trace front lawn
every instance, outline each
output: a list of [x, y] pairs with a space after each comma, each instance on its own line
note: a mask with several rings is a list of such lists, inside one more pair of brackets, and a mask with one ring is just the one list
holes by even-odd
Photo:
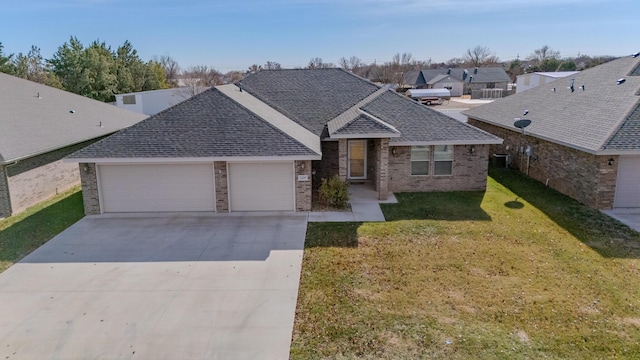
[[0, 220], [0, 272], [2, 272], [84, 216], [83, 210], [82, 195], [78, 187], [39, 204], [34, 206], [14, 216]]
[[309, 223], [291, 353], [293, 359], [333, 358], [396, 359], [406, 358], [493, 359], [640, 358], [640, 235], [597, 211], [588, 208], [536, 182], [509, 171], [492, 172], [486, 193], [438, 193], [398, 194], [399, 204], [382, 207], [389, 222], [354, 224]]

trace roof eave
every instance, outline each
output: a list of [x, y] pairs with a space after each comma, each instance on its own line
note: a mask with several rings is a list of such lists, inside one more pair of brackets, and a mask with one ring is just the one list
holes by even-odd
[[354, 134], [332, 134], [329, 136], [333, 139], [351, 139], [360, 138], [358, 139], [365, 138], [396, 138], [401, 136], [401, 134], [399, 133], [392, 134], [388, 133], [358, 133]]
[[496, 139], [474, 140], [438, 140], [416, 141], [401, 141], [395, 142], [391, 141], [389, 145], [392, 146], [413, 146], [436, 145], [498, 145], [503, 143], [503, 139], [497, 138]]
[[88, 163], [111, 164], [130, 164], [153, 163], [206, 163], [218, 161], [233, 162], [245, 162], [268, 161], [284, 161], [307, 160], [321, 160], [322, 156], [320, 153], [315, 155], [300, 155], [278, 156], [230, 156], [208, 157], [158, 157], [150, 158], [146, 157], [124, 158], [64, 158], [62, 162], [69, 163]]

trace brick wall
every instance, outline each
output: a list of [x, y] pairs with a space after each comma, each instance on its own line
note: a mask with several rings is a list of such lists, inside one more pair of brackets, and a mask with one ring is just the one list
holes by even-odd
[[339, 174], [339, 164], [338, 145], [338, 141], [321, 141], [322, 159], [320, 160], [311, 161], [314, 173], [313, 176], [313, 185], [315, 189], [320, 186], [321, 179], [325, 178], [329, 178], [335, 175]]
[[8, 183], [6, 178], [4, 166], [0, 166], [0, 218], [7, 217], [11, 215], [11, 211], [10, 200], [9, 196]]
[[216, 208], [216, 212], [229, 212], [228, 176], [227, 163], [223, 161], [215, 161], [214, 164], [215, 188]]
[[[77, 163], [65, 163], [61, 160], [48, 163], [39, 156], [21, 161], [16, 166], [7, 168], [7, 172], [17, 172], [7, 178], [10, 191], [11, 210], [13, 214], [20, 212], [29, 207], [45, 200], [59, 193], [67, 190], [80, 183], [80, 177]], [[43, 157], [48, 157], [48, 155], [43, 155]]]
[[84, 208], [85, 215], [96, 215], [101, 213], [100, 208], [99, 194], [98, 189], [96, 167], [95, 163], [81, 163], [76, 165], [80, 170], [79, 170], [82, 187], [82, 192]]
[[[523, 136], [520, 132], [510, 130], [475, 120], [470, 118], [468, 123], [505, 139], [502, 145], [491, 145], [490, 154], [508, 154], [511, 160], [509, 166], [527, 174], [527, 156], [520, 151], [527, 146], [531, 146], [532, 152], [528, 167], [528, 175], [533, 178], [546, 184], [550, 187], [583, 203], [593, 208], [602, 209], [609, 209], [613, 207], [615, 191], [618, 160], [618, 156], [598, 156], [526, 135]], [[612, 166], [608, 165], [608, 160], [612, 158], [616, 161]]]
[[376, 155], [375, 159], [376, 163], [376, 175], [374, 179], [375, 187], [376, 191], [378, 191], [378, 200], [385, 200], [388, 198], [389, 188], [389, 173], [388, 169], [389, 165], [389, 138], [377, 139], [375, 149]]
[[[296, 191], [295, 197], [296, 211], [311, 211], [312, 201], [312, 192], [311, 161], [308, 160], [304, 161], [295, 161], [295, 185]], [[299, 175], [306, 175], [309, 181], [299, 181]]]
[[[489, 147], [488, 145], [473, 145], [474, 150], [471, 154], [471, 146], [454, 146], [454, 157], [452, 175], [448, 176], [433, 176], [433, 150], [432, 148], [429, 175], [423, 176], [412, 176], [410, 172], [411, 166], [411, 146], [390, 147], [388, 158], [389, 191], [396, 192], [446, 191], [482, 191], [486, 189]], [[395, 149], [395, 155], [391, 152]]]

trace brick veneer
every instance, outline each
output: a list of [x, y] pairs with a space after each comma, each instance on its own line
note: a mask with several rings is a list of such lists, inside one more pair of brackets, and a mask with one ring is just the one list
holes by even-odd
[[229, 205], [228, 182], [228, 167], [226, 162], [222, 161], [214, 161], [214, 167], [216, 208], [216, 212], [229, 212]]
[[454, 157], [452, 175], [448, 176], [433, 176], [433, 151], [431, 151], [431, 158], [429, 175], [423, 176], [411, 176], [411, 146], [390, 147], [392, 154], [388, 155], [389, 190], [393, 192], [450, 191], [481, 191], [486, 189], [489, 145], [473, 145], [473, 154], [471, 150], [472, 146], [454, 146]]
[[96, 215], [101, 213], [97, 180], [96, 167], [95, 163], [81, 163], [78, 164], [82, 188], [84, 211], [86, 215]]
[[338, 141], [321, 141], [322, 156], [321, 160], [312, 161], [313, 173], [313, 188], [319, 188], [322, 178], [329, 178], [339, 174], [339, 168]]
[[347, 181], [347, 172], [348, 150], [348, 139], [338, 139], [338, 152], [339, 176], [342, 181]]
[[[296, 211], [311, 211], [312, 201], [312, 190], [311, 161], [308, 160], [304, 161], [295, 161], [295, 199]], [[299, 181], [299, 175], [306, 175], [309, 181]]]
[[[550, 187], [583, 203], [593, 208], [602, 209], [612, 209], [614, 200], [618, 160], [618, 156], [598, 156], [547, 141], [473, 119], [469, 119], [468, 123], [491, 133], [504, 139], [503, 145], [491, 145], [490, 154], [510, 154], [510, 167], [527, 174], [527, 156], [520, 151], [528, 145], [532, 147], [532, 155], [529, 161], [528, 175], [533, 178], [546, 184]], [[614, 163], [611, 167], [607, 161], [613, 157]]]

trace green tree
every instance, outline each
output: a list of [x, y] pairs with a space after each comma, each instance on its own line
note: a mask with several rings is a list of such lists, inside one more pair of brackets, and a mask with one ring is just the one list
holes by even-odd
[[577, 70], [577, 66], [575, 62], [571, 61], [566, 61], [562, 63], [558, 69], [558, 71], [575, 71]]
[[549, 72], [553, 72], [558, 71], [561, 65], [561, 61], [555, 58], [547, 58], [543, 60], [542, 60], [539, 65], [540, 71]]
[[85, 50], [81, 42], [75, 37], [71, 37], [68, 43], [64, 43], [54, 54], [52, 58], [47, 61], [53, 73], [58, 77], [64, 89], [77, 94], [88, 96], [91, 81], [88, 75], [84, 70], [84, 62], [83, 58]]
[[3, 51], [3, 46], [1, 42], [0, 43], [0, 72], [4, 73], [13, 74], [15, 70], [15, 67], [12, 61], [13, 54], [5, 55]]

